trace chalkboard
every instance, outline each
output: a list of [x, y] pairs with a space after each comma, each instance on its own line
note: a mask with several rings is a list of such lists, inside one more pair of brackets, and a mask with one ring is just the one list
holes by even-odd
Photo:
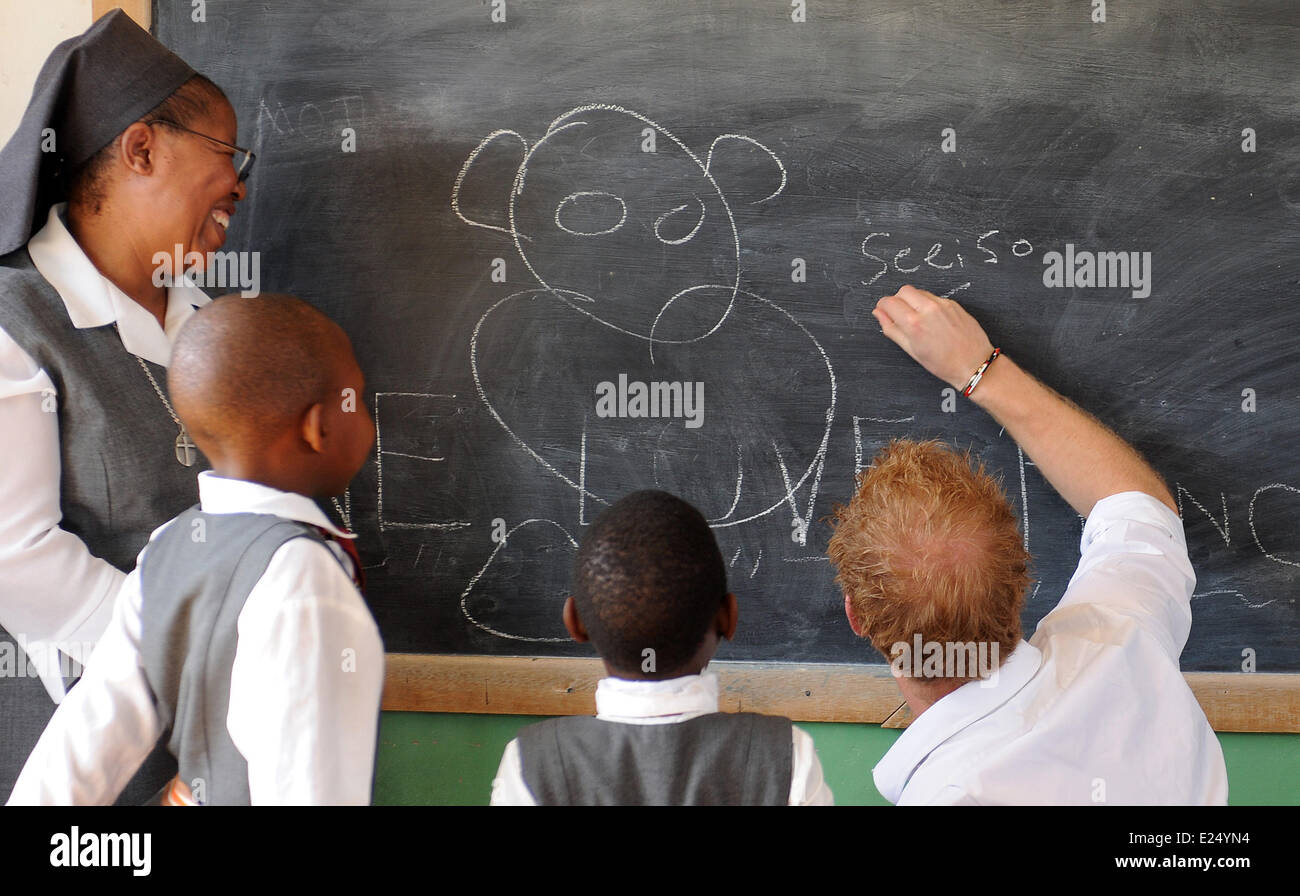
[[[559, 614], [576, 541], [604, 506], [633, 489], [660, 486], [691, 500], [712, 521], [743, 611], [738, 636], [720, 659], [783, 662], [882, 662], [851, 635], [824, 551], [832, 506], [850, 497], [853, 477], [891, 437], [941, 438], [971, 450], [1002, 476], [1036, 565], [1023, 619], [1027, 636], [1064, 591], [1077, 559], [1081, 522], [991, 419], [926, 374], [880, 333], [869, 313], [878, 298], [909, 282], [962, 301], [1009, 355], [1136, 443], [1177, 493], [1198, 578], [1184, 670], [1300, 671], [1300, 311], [1300, 88], [1300, 14], [1291, 2], [978, 3], [966, 0], [590, 2], [224, 2], [158, 0], [155, 33], [228, 92], [257, 163], [225, 248], [259, 252], [261, 288], [304, 295], [345, 326], [357, 349], [380, 434], [375, 452], [340, 505], [361, 538], [370, 601], [390, 652], [590, 656], [566, 640]], [[641, 384], [655, 392], [657, 416], [630, 416]]]

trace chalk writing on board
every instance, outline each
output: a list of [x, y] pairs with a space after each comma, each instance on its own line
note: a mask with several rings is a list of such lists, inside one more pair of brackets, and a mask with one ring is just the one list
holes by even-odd
[[1253, 602], [1240, 591], [1235, 589], [1216, 589], [1202, 592], [1197, 592], [1192, 595], [1193, 599], [1205, 597], [1211, 597], [1221, 595], [1232, 595], [1244, 604], [1251, 609], [1257, 609], [1265, 607], [1275, 602], [1276, 598], [1261, 602]]
[[1027, 487], [1025, 472], [1026, 463], [1023, 450], [1017, 444], [1018, 464], [1021, 494], [1021, 520], [1023, 536], [1024, 551], [1029, 552], [1029, 521]]
[[[537, 308], [551, 302], [597, 325], [599, 337], [648, 369], [684, 364], [682, 350], [711, 339], [709, 350], [721, 355], [766, 339], [775, 347], [797, 341], [817, 372], [816, 382], [803, 384], [799, 392], [821, 434], [811, 445], [791, 445], [772, 438], [757, 446], [735, 443], [736, 472], [727, 507], [704, 508], [714, 527], [740, 526], [788, 507], [795, 540], [803, 544], [822, 476], [835, 410], [836, 380], [829, 356], [809, 330], [773, 299], [742, 286], [740, 233], [730, 195], [718, 178], [724, 155], [740, 152], [742, 161], [768, 166], [771, 183], [747, 204], [776, 200], [788, 184], [785, 167], [775, 153], [749, 136], [728, 133], [713, 139], [703, 159], [670, 131], [642, 114], [611, 104], [580, 106], [556, 118], [536, 142], [509, 128], [492, 131], [469, 153], [453, 185], [451, 208], [464, 224], [507, 235], [537, 285], [497, 300], [481, 316], [470, 339], [470, 366], [480, 402], [515, 444], [547, 472], [576, 492], [584, 521], [588, 503], [609, 504], [612, 496], [593, 477], [593, 461], [610, 453], [593, 449], [609, 437], [601, 419], [583, 420], [583, 446], [577, 471], [569, 469], [524, 429], [539, 412], [571, 401], [550, 382], [524, 397], [516, 382], [500, 387], [492, 381], [494, 359], [484, 355], [484, 343], [503, 344], [502, 333], [528, 332], [527, 314], [543, 314], [536, 329], [557, 330], [576, 346], [594, 334], [580, 320]], [[480, 175], [488, 154], [512, 149], [518, 153], [518, 167], [500, 180], [501, 207], [477, 211], [463, 207], [466, 184]], [[707, 368], [735, 414], [766, 400], [721, 362]], [[672, 462], [681, 441], [669, 446], [639, 446], [657, 483], [661, 464]], [[640, 149], [645, 127], [658, 135], [653, 155]], [[710, 416], [710, 432], [728, 432], [731, 423], [724, 408], [721, 421]], [[701, 268], [722, 277], [701, 282]], [[699, 375], [653, 379], [699, 381]], [[681, 254], [663, 256], [666, 246]]]
[[[742, 281], [742, 228], [718, 161], [729, 146], [750, 149], [771, 166], [772, 184], [748, 202], [770, 203], [781, 195], [789, 179], [783, 162], [768, 147], [742, 134], [718, 136], [702, 158], [671, 132], [642, 114], [612, 104], [576, 107], [555, 119], [535, 142], [515, 129], [494, 129], [469, 153], [456, 178], [450, 203], [460, 222], [507, 237], [534, 282], [487, 305], [469, 338], [470, 366], [478, 401], [518, 448], [576, 494], [579, 525], [587, 525], [589, 505], [608, 505], [630, 478], [602, 474], [601, 463], [640, 454], [655, 485], [671, 488], [673, 456], [685, 443], [665, 429], [609, 434], [603, 414], [589, 415], [592, 389], [634, 377], [635, 370], [612, 372], [591, 383], [558, 383], [538, 376], [497, 374], [530, 338], [540, 371], [565, 368], [570, 347], [600, 342], [658, 375], [642, 377], [648, 382], [703, 381], [698, 371], [676, 376], [681, 349], [707, 342], [733, 352], [724, 337], [739, 329], [747, 339], [805, 346], [794, 364], [804, 375], [800, 399], [816, 390], [824, 398], [800, 403], [823, 414], [816, 443], [792, 444], [782, 435], [719, 443], [713, 433], [745, 430], [727, 417], [758, 398], [720, 367], [708, 390], [724, 404], [708, 445], [718, 457], [735, 457], [722, 503], [704, 508], [713, 528], [739, 527], [786, 509], [792, 542], [805, 547], [826, 466], [837, 397], [836, 377], [829, 357], [814, 335], [781, 305]], [[861, 281], [872, 285], [892, 269], [905, 276], [927, 268], [959, 276], [943, 295], [953, 296], [971, 286], [971, 271], [1034, 254], [1030, 240], [987, 228], [970, 237], [933, 242], [919, 254], [886, 231], [872, 231], [861, 241], [860, 254], [880, 265]], [[507, 541], [472, 579], [462, 596], [462, 610], [471, 624], [500, 637], [525, 640], [558, 640], [510, 633], [483, 621], [474, 608], [474, 595]], [[914, 422], [914, 416], [853, 416], [854, 473], [864, 468], [863, 423], [896, 425]], [[1031, 549], [1028, 470], [1033, 465], [1017, 447], [1020, 519], [1025, 547]], [[475, 192], [502, 197], [496, 208], [471, 210], [462, 203], [466, 184], [486, 175], [499, 189]], [[547, 433], [580, 428], [578, 453], [548, 444]], [[664, 254], [667, 249], [686, 251], [701, 245], [712, 266], [712, 278], [702, 279], [699, 258]], [[1180, 484], [1176, 492], [1206, 514], [1228, 544], [1226, 502], [1221, 524]], [[644, 127], [659, 136], [653, 160], [637, 156]], [[1216, 589], [1197, 596], [1233, 595], [1252, 609], [1262, 606], [1235, 589]], [[568, 404], [589, 406], [569, 427], [560, 408]], [[1265, 550], [1257, 532], [1254, 541], [1271, 561], [1296, 565]], [[762, 551], [749, 562], [749, 578], [761, 569]], [[529, 521], [556, 527], [570, 543], [574, 537], [552, 520]], [[503, 150], [512, 150], [518, 160], [501, 167]], [[387, 447], [387, 458], [416, 460]], [[813, 427], [789, 425], [782, 432], [806, 432]], [[816, 562], [820, 557], [793, 557], [784, 562]], [[810, 369], [820, 374], [811, 384], [806, 375]]]
[[[998, 247], [1016, 258], [1028, 258], [1034, 251], [1033, 243], [1024, 238], [1012, 240], [998, 228], [981, 233], [973, 242], [977, 254], [969, 258], [961, 252], [961, 238], [953, 238], [951, 250], [941, 241], [932, 242], [921, 261], [912, 256], [912, 246], [904, 246], [890, 253], [889, 241], [880, 239], [894, 236], [890, 231], [872, 231], [865, 236], [860, 245], [860, 254], [873, 262], [869, 276], [860, 281], [863, 286], [873, 286], [891, 270], [906, 277], [917, 274], [919, 279], [929, 279], [931, 269], [938, 271], [966, 271], [981, 264], [999, 264]], [[942, 298], [950, 298], [970, 287], [972, 281], [966, 280], [940, 293]]]
[[1180, 517], [1185, 518], [1183, 507], [1183, 498], [1185, 497], [1198, 509], [1204, 514], [1211, 524], [1223, 539], [1225, 546], [1231, 544], [1230, 533], [1230, 527], [1226, 496], [1220, 491], [1220, 496], [1222, 508], [1222, 525], [1182, 484], [1176, 484], [1176, 499]]
[[861, 428], [860, 424], [865, 421], [870, 422], [889, 424], [897, 424], [910, 423], [915, 420], [915, 416], [911, 415], [903, 418], [891, 418], [856, 416], [852, 417], [854, 441], [854, 480], [864, 470]]
[[[1129, 3], [1162, 27], [1121, 34], [1123, 53], [1098, 53], [1097, 36], [1068, 11], [986, 17], [976, 3], [820, 4], [816, 40], [803, 43], [739, 0], [696, 5], [686, 23], [648, 3], [536, 4], [511, 27], [487, 30], [474, 4], [357, 2], [341, 17], [304, 3], [258, 4], [195, 29], [186, 0], [154, 3], [159, 37], [223, 84], [262, 172], [231, 226], [231, 243], [277, 256], [273, 286], [308, 297], [349, 331], [378, 401], [379, 446], [338, 513], [362, 536], [371, 604], [389, 646], [398, 650], [565, 655], [581, 648], [500, 638], [465, 620], [457, 599], [513, 525], [529, 519], [553, 519], [578, 540], [607, 500], [655, 484], [690, 499], [713, 524], [744, 606], [735, 659], [862, 662], [835, 598], [822, 521], [890, 437], [937, 438], [980, 452], [1019, 514], [1027, 507], [1036, 575], [1026, 628], [1058, 600], [1078, 559], [1078, 517], [987, 417], [917, 369], [871, 325], [869, 304], [907, 282], [962, 302], [1017, 360], [1140, 445], [1179, 499], [1197, 583], [1185, 669], [1236, 670], [1245, 644], [1272, 670], [1300, 670], [1296, 633], [1300, 503], [1300, 482], [1297, 441], [1293, 239], [1300, 203], [1300, 147], [1291, 131], [1288, 30], [1228, 0]], [[501, 633], [562, 639], [557, 603], [571, 542], [555, 525], [517, 528], [465, 599], [473, 619]], [[1127, 291], [1046, 289], [1043, 253], [1065, 247], [1149, 249], [1163, 273], [1146, 301]], [[663, 420], [598, 419], [592, 407], [596, 386], [627, 372], [630, 382], [704, 382], [711, 404], [698, 432]], [[828, 452], [819, 460], [831, 380], [814, 343], [781, 313], [738, 290], [762, 296], [802, 322], [828, 352], [838, 391]], [[493, 408], [535, 458], [504, 430], [481, 399], [467, 357], [474, 326], [498, 299], [534, 288], [493, 311], [478, 330], [478, 378]], [[625, 97], [621, 105], [665, 125], [702, 163], [640, 117], [582, 105]], [[924, 41], [898, 35], [899, 15], [927, 21]], [[499, 127], [464, 173], [455, 215], [447, 202], [468, 155]], [[963, 132], [945, 154], [937, 141], [941, 121]], [[1171, 86], [1157, 94], [1132, 87], [1154, 75]], [[1205, 46], [1206, 28], [1242, 38]], [[813, 524], [804, 527], [812, 485], [818, 486]], [[342, 131], [355, 131], [356, 153], [340, 148]], [[364, 301], [382, 281], [385, 305]]]
[[344, 127], [357, 129], [365, 125], [364, 98], [358, 95], [343, 95], [321, 104], [309, 102], [285, 108], [285, 104], [262, 97], [259, 102], [256, 123], [256, 146], [260, 148], [265, 137], [272, 132], [276, 141], [294, 139], [307, 143], [340, 133]]
[[[437, 420], [439, 403], [445, 404], [456, 401], [456, 396], [408, 392], [378, 392], [374, 398], [374, 413], [376, 432], [377, 506], [378, 524], [381, 531], [392, 529], [417, 529], [450, 530], [467, 528], [472, 525], [469, 521], [448, 519], [426, 520], [394, 519], [391, 512], [386, 513], [385, 496], [385, 464], [391, 469], [393, 457], [425, 464], [445, 464], [447, 459], [443, 450], [398, 450], [419, 448], [431, 434], [436, 437], [436, 432], [414, 432], [409, 428], [386, 426], [386, 408], [392, 405], [414, 401], [421, 405], [433, 405], [432, 417]], [[455, 414], [453, 406], [441, 416], [449, 419]], [[389, 438], [386, 447], [385, 428], [397, 439]]]
[[497, 544], [482, 567], [473, 575], [460, 597], [460, 609], [465, 619], [480, 630], [501, 638], [518, 641], [538, 643], [562, 643], [569, 638], [558, 636], [528, 636], [501, 630], [481, 621], [471, 608], [471, 603], [475, 595], [476, 587], [484, 576], [498, 560], [498, 555], [508, 550], [513, 537], [517, 543], [516, 533], [526, 529], [542, 529], [553, 526], [563, 538], [563, 542], [575, 552], [579, 544], [564, 527], [552, 520], [542, 519], [528, 519], [510, 529], [505, 539]]
[[[1266, 557], [1277, 563], [1300, 567], [1300, 562], [1284, 559], [1275, 555], [1266, 548], [1261, 540], [1256, 527], [1255, 516], [1256, 503], [1263, 493], [1279, 489], [1292, 494], [1300, 494], [1300, 489], [1283, 483], [1271, 483], [1257, 489], [1252, 496], [1248, 510], [1248, 522], [1256, 544]], [[1227, 522], [1226, 509], [1225, 510], [1225, 531]]]
[[[535, 284], [498, 299], [484, 310], [469, 339], [470, 366], [479, 402], [515, 446], [576, 494], [579, 524], [587, 524], [590, 505], [607, 505], [625, 489], [628, 476], [609, 473], [609, 464], [640, 456], [641, 468], [656, 485], [671, 489], [682, 473], [684, 449], [735, 459], [721, 504], [694, 497], [714, 528], [738, 527], [787, 509], [792, 542], [805, 545], [826, 463], [836, 404], [836, 378], [828, 354], [809, 330], [772, 297], [760, 294], [742, 281], [740, 232], [724, 168], [742, 162], [764, 187], [739, 200], [750, 206], [773, 202], [788, 185], [786, 167], [772, 150], [744, 134], [721, 134], [699, 155], [666, 128], [637, 112], [611, 105], [588, 105], [559, 115], [535, 142], [514, 129], [493, 130], [470, 152], [457, 176], [450, 199], [453, 211], [464, 224], [507, 236]], [[723, 399], [723, 407], [708, 414], [708, 436], [691, 442], [692, 432], [613, 429], [611, 419], [654, 415], [590, 413], [592, 389], [638, 379], [637, 364], [647, 382], [692, 382]], [[781, 396], [748, 381], [741, 358], [767, 343], [774, 351], [803, 346], [792, 362], [801, 370], [798, 392]], [[628, 360], [627, 367], [588, 384], [560, 382], [574, 346], [591, 344], [594, 339]], [[466, 586], [460, 603], [464, 617], [481, 631], [512, 640], [563, 640], [515, 632], [485, 621], [476, 603], [483, 577], [504, 557], [517, 526]], [[789, 423], [791, 398], [817, 441], [792, 445], [776, 423]], [[581, 429], [577, 454], [554, 444], [550, 432]], [[755, 415], [771, 420], [773, 437], [753, 440], [744, 437]], [[465, 204], [471, 182], [476, 195], [499, 195], [499, 207], [473, 210]], [[513, 172], [492, 164], [513, 150], [518, 160]], [[746, 575], [753, 579], [762, 567], [762, 549], [747, 564]], [[573, 544], [573, 536], [552, 520], [532, 520], [519, 526], [553, 525]], [[653, 155], [642, 149], [647, 127], [657, 136]], [[588, 405], [581, 418], [564, 416], [568, 407]], [[535, 377], [519, 374], [518, 365], [534, 361]], [[476, 188], [483, 177], [496, 180], [495, 191]], [[678, 365], [704, 371], [672, 376]], [[402, 457], [385, 446], [387, 458]]]

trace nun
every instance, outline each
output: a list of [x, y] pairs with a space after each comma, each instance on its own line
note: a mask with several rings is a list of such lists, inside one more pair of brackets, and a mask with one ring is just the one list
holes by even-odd
[[[58, 45], [46, 61], [18, 130], [0, 153], [0, 488], [4, 511], [0, 518], [0, 804], [7, 799], [26, 758], [111, 615], [117, 592], [153, 530], [198, 501], [196, 474], [207, 466], [176, 417], [165, 388], [171, 345], [182, 325], [209, 297], [184, 279], [159, 270], [155, 257], [205, 258], [222, 247], [254, 157], [236, 144], [236, 115], [224, 93], [116, 9], [81, 35]], [[162, 748], [146, 762], [119, 802], [145, 803], [175, 775], [175, 763]]]

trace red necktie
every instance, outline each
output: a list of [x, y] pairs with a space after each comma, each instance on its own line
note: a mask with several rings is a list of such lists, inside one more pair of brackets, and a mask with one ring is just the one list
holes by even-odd
[[[359, 553], [355, 545], [355, 539], [340, 537], [332, 532], [321, 527], [317, 527], [323, 536], [337, 544], [341, 547], [351, 560], [353, 568], [353, 581], [358, 589], [364, 589], [364, 573]], [[346, 528], [339, 531], [347, 532]]]

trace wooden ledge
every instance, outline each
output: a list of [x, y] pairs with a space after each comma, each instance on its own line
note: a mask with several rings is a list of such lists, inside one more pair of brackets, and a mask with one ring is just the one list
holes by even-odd
[[[604, 667], [595, 659], [388, 654], [383, 710], [554, 716], [595, 714], [594, 693]], [[902, 729], [912, 718], [887, 667], [880, 665], [715, 662], [709, 666], [720, 677], [722, 710], [781, 714], [797, 721], [867, 723]], [[1191, 672], [1184, 675], [1215, 731], [1300, 733], [1300, 674]]]

